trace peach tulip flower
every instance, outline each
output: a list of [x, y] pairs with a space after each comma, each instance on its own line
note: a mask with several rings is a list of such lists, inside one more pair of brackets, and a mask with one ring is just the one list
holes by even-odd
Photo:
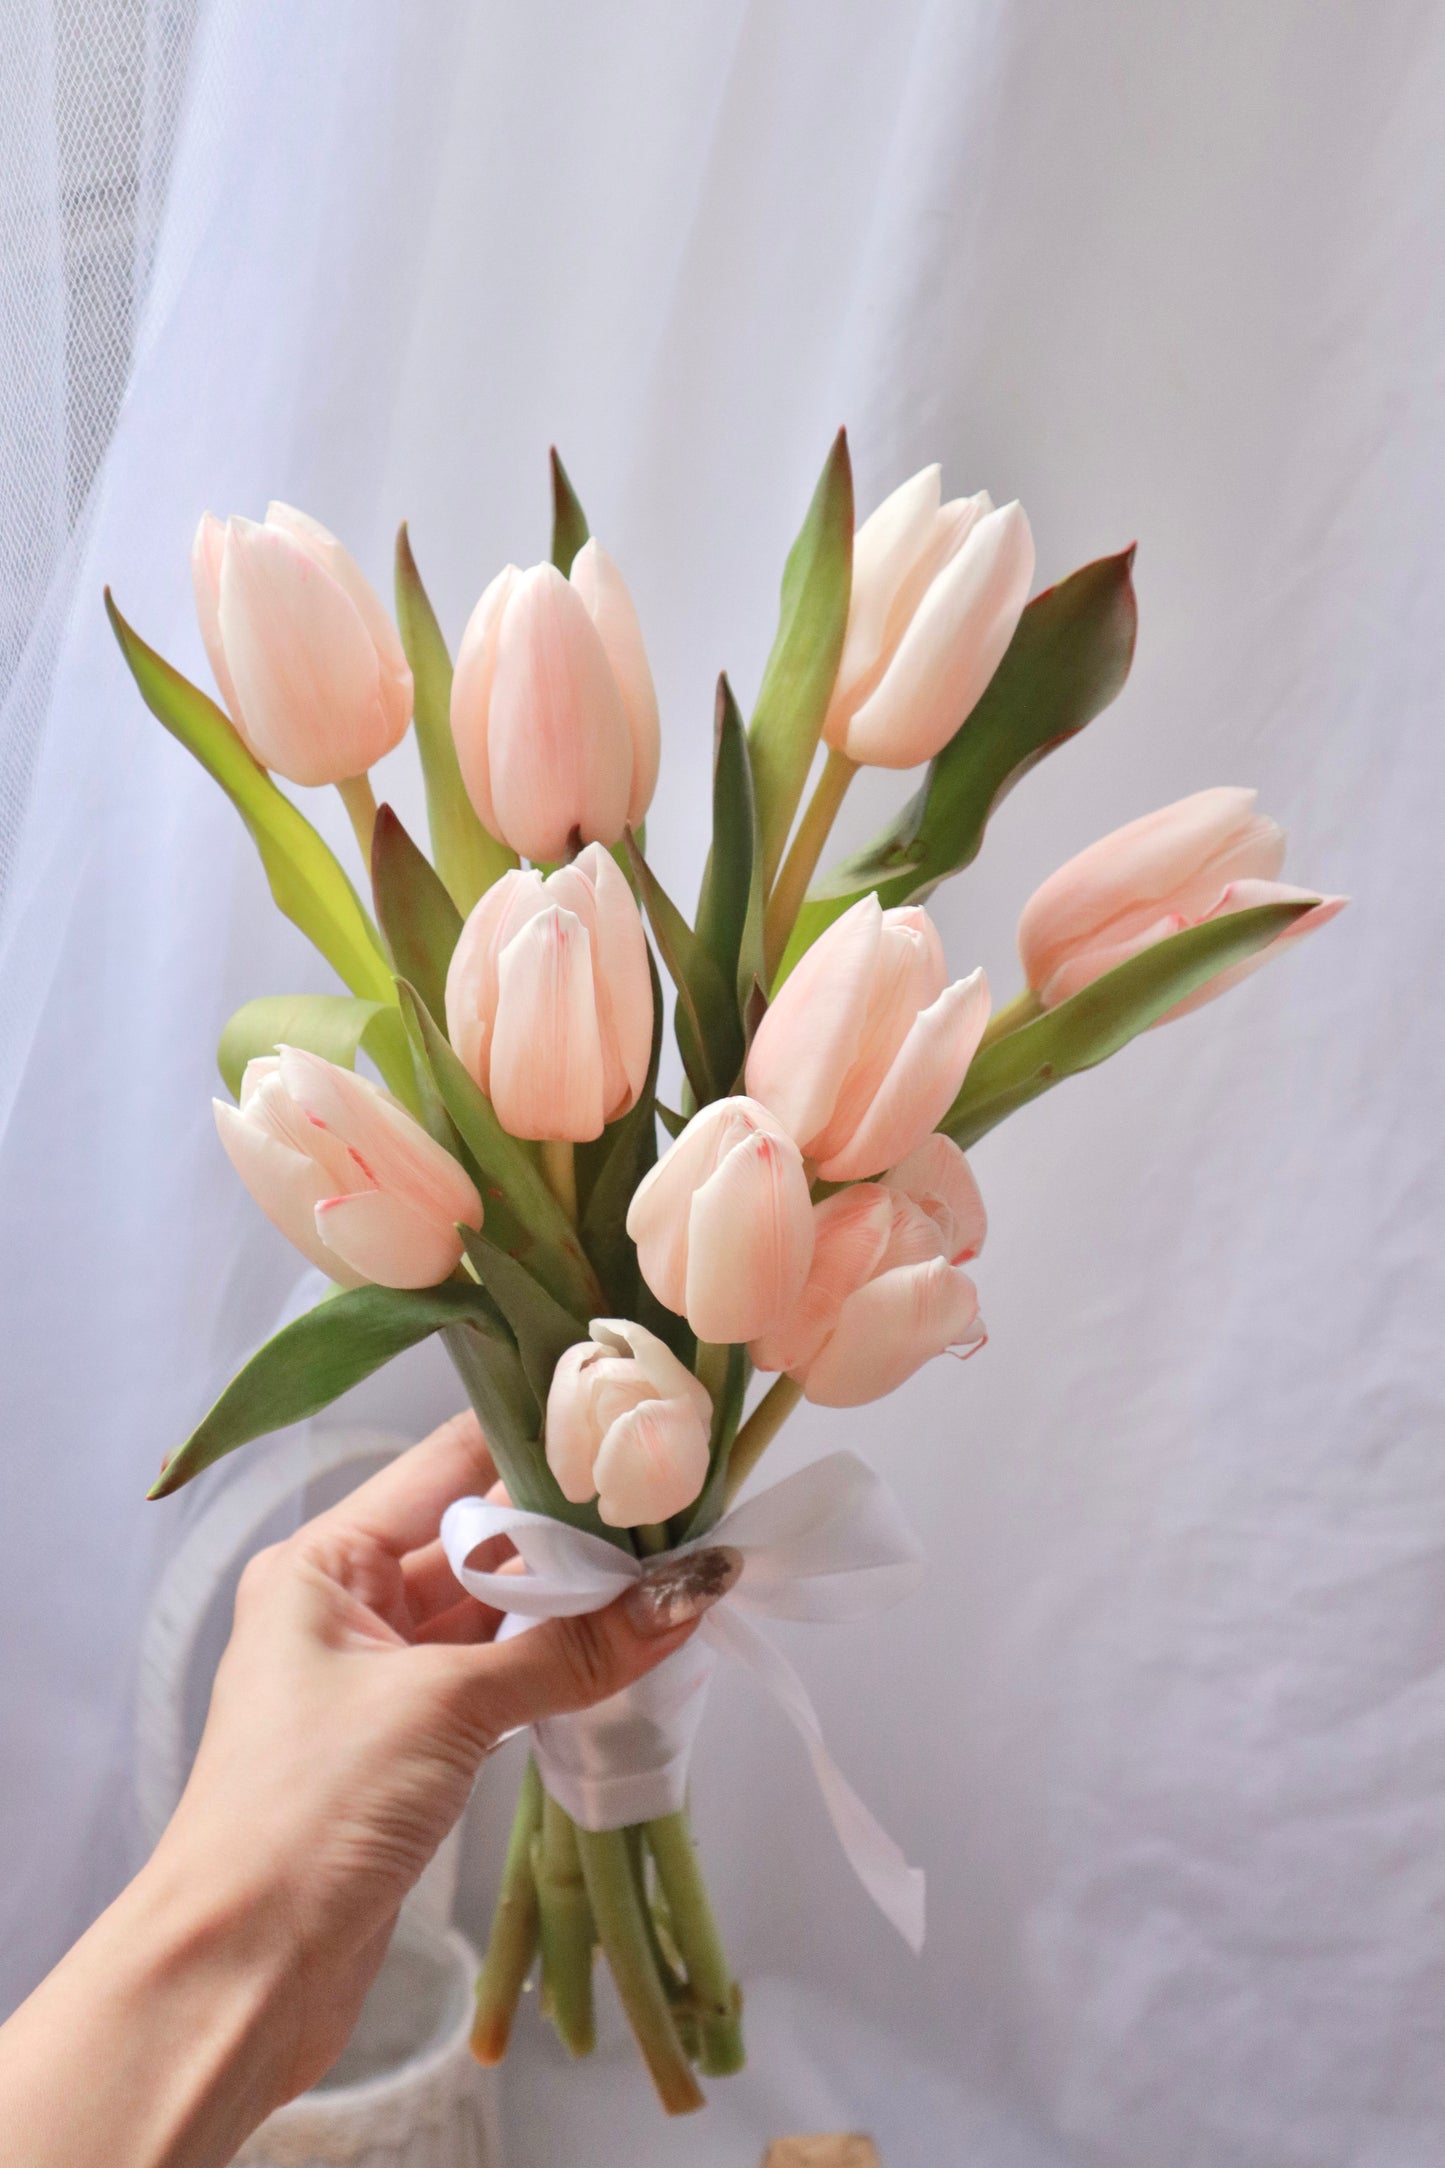
[[526, 858], [543, 862], [561, 860], [578, 840], [617, 843], [626, 825], [640, 823], [656, 786], [660, 746], [657, 701], [636, 612], [619, 570], [594, 539], [577, 554], [569, 579], [548, 563], [523, 571], [509, 564], [488, 586], [472, 613], [458, 652], [451, 699], [451, 722], [464, 784], [482, 824]]
[[597, 1497], [599, 1517], [609, 1526], [628, 1527], [664, 1521], [696, 1500], [708, 1475], [712, 1404], [708, 1391], [659, 1338], [638, 1324], [622, 1319], [593, 1319], [589, 1326], [590, 1340], [567, 1348], [555, 1368], [547, 1402], [545, 1432], [546, 1457], [565, 1497], [575, 1504]]
[[243, 1075], [239, 1107], [213, 1102], [220, 1139], [240, 1176], [263, 1211], [311, 1262], [345, 1287], [370, 1282], [396, 1288], [423, 1288], [447, 1279], [463, 1255], [458, 1223], [480, 1230], [484, 1212], [477, 1191], [460, 1165], [387, 1092], [362, 1077], [307, 1051], [282, 1046], [276, 1055], [251, 1060]]
[[982, 1203], [965, 1157], [947, 1138], [934, 1136], [882, 1183], [860, 1183], [815, 1205], [815, 1244], [812, 1268], [797, 1304], [750, 1344], [750, 1357], [761, 1371], [788, 1371], [812, 1403], [834, 1407], [859, 1405], [890, 1393], [929, 1359], [948, 1350], [969, 1351], [984, 1341], [975, 1283], [958, 1267], [977, 1252], [986, 1230]]
[[[1086, 848], [1047, 879], [1026, 904], [1018, 928], [1020, 954], [1029, 986], [1044, 1008], [1053, 1008], [1112, 968], [1161, 939], [1199, 923], [1259, 905], [1311, 898], [1314, 893], [1278, 882], [1287, 840], [1280, 825], [1254, 809], [1257, 792], [1247, 788], [1219, 787], [1201, 791], [1125, 825]], [[1323, 897], [1262, 952], [1220, 973], [1169, 1013], [1176, 1018], [1221, 993], [1257, 968], [1283, 945], [1324, 924], [1344, 907], [1345, 897]]]
[[806, 1279], [813, 1247], [813, 1220], [808, 1181], [799, 1150], [780, 1122], [754, 1099], [740, 1096], [713, 1101], [693, 1118], [635, 1191], [626, 1220], [644, 1280], [664, 1306], [685, 1316], [701, 1340], [738, 1344], [755, 1337], [796, 1301]]
[[545, 879], [537, 870], [512, 869], [484, 893], [466, 921], [449, 965], [445, 998], [448, 1033], [455, 1051], [510, 1133], [519, 1138], [588, 1141], [634, 1104], [648, 1075], [653, 1027], [653, 998], [645, 935], [632, 890], [607, 850], [595, 843]]
[[398, 635], [377, 596], [350, 555], [329, 531], [302, 512], [273, 501], [263, 523], [203, 514], [191, 552], [193, 587], [202, 637], [222, 699], [247, 747], [261, 764], [301, 785], [322, 785], [360, 776], [400, 741], [412, 717], [413, 679]]
[[826, 1181], [850, 1180], [873, 1175], [907, 1155], [937, 1126], [957, 1092], [987, 1023], [991, 1000], [982, 970], [949, 985], [941, 941], [928, 913], [916, 905], [884, 910], [871, 892], [850, 908], [805, 952], [762, 1019], [746, 1061], [748, 1093], [771, 1109]]
[[933, 464], [903, 484], [870, 515], [855, 535], [851, 597], [843, 653], [823, 732], [826, 744], [855, 762], [902, 770], [930, 759], [954, 736], [982, 695], [1012, 638], [1033, 578], [1036, 557], [1028, 519], [1017, 501], [996, 510], [986, 492], [941, 504], [940, 468]]

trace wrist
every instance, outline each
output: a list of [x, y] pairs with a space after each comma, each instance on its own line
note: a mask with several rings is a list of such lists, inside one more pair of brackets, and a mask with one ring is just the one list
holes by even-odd
[[193, 1869], [183, 1846], [164, 1841], [154, 1857], [0, 2033], [0, 2108], [19, 2157], [36, 2168], [65, 2168], [103, 2160], [109, 2168], [220, 2168], [287, 2092], [291, 1940], [273, 1908], [217, 1887], [217, 1873]]

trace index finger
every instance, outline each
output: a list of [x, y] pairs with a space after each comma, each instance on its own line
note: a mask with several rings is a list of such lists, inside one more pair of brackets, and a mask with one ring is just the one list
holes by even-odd
[[444, 1509], [457, 1498], [475, 1492], [485, 1493], [497, 1479], [494, 1464], [476, 1415], [469, 1409], [455, 1416], [308, 1525], [319, 1532], [363, 1536], [398, 1558], [431, 1542], [437, 1536]]

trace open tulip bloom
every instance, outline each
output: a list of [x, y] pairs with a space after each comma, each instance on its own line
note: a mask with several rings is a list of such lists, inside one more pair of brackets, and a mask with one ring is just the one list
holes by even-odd
[[[839, 432], [788, 563], [778, 633], [747, 725], [723, 676], [712, 725], [711, 847], [691, 920], [654, 874], [642, 842], [662, 741], [642, 629], [621, 571], [595, 539], [554, 453], [552, 561], [499, 572], [474, 607], [453, 666], [402, 528], [393, 621], [352, 557], [315, 519], [274, 503], [263, 520], [201, 518], [191, 573], [214, 699], [144, 644], [106, 598], [121, 647], [149, 707], [230, 795], [260, 849], [275, 899], [336, 971], [337, 992], [256, 997], [224, 1027], [216, 1124], [234, 1168], [279, 1232], [337, 1285], [256, 1353], [163, 1469], [151, 1495], [166, 1495], [241, 1443], [310, 1415], [394, 1354], [439, 1333], [483, 1425], [510, 1503], [458, 1502], [443, 1537], [463, 1585], [530, 1616], [605, 1603], [659, 1555], [713, 1540], [742, 1565], [737, 1586], [684, 1648], [603, 1709], [537, 1726], [478, 1994], [476, 2053], [496, 2061], [540, 1950], [544, 2009], [574, 2054], [591, 2046], [593, 1950], [603, 1949], [663, 2104], [676, 2113], [702, 2104], [696, 2077], [741, 2066], [740, 2010], [685, 1819], [686, 1754], [717, 1653], [751, 1664], [803, 1728], [847, 1855], [888, 1918], [919, 1942], [922, 1885], [828, 1761], [801, 1684], [742, 1614], [839, 1617], [905, 1592], [917, 1553], [877, 1475], [841, 1453], [735, 1506], [736, 1495], [799, 1400], [838, 1409], [880, 1400], [932, 1359], [979, 1350], [984, 1202], [964, 1151], [1043, 1092], [1219, 994], [1342, 906], [1280, 880], [1285, 837], [1244, 788], [1205, 789], [1091, 842], [1034, 893], [1018, 928], [1024, 985], [1000, 1009], [968, 957], [950, 959], [926, 899], [978, 855], [993, 807], [1038, 759], [1084, 728], [1123, 687], [1136, 639], [1131, 550], [1098, 559], [1030, 601], [1035, 546], [1023, 508], [977, 494], [944, 502], [936, 466], [903, 483], [856, 530], [847, 442]], [[873, 842], [819, 874], [832, 821], [856, 768], [926, 765], [921, 782]], [[413, 727], [425, 784], [431, 855], [373, 795], [367, 771]], [[341, 789], [366, 860], [360, 888], [278, 780]], [[681, 1068], [676, 1111], [657, 1096], [669, 1011]], [[499, 1581], [473, 1555], [506, 1534], [524, 1565]]]

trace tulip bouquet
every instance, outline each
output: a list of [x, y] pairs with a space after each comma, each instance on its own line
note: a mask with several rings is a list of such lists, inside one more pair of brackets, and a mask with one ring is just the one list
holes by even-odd
[[[452, 664], [402, 528], [396, 557], [396, 625], [348, 553], [310, 517], [274, 504], [263, 521], [202, 519], [193, 554], [194, 593], [219, 705], [110, 615], [144, 699], [229, 794], [259, 848], [276, 902], [332, 964], [346, 992], [253, 999], [222, 1032], [220, 1141], [263, 1212], [336, 1286], [253, 1356], [160, 1474], [163, 1496], [246, 1440], [311, 1415], [405, 1347], [439, 1333], [485, 1428], [506, 1498], [457, 1503], [443, 1531], [457, 1575], [514, 1617], [595, 1608], [678, 1552], [736, 1584], [696, 1637], [613, 1705], [536, 1728], [479, 1991], [476, 2052], [496, 2061], [539, 1949], [543, 2007], [573, 2053], [591, 2045], [594, 1950], [602, 1948], [663, 2101], [674, 2112], [700, 2104], [696, 2076], [741, 2065], [740, 2010], [685, 1818], [686, 1753], [717, 1651], [748, 1661], [800, 1726], [849, 1859], [909, 1940], [921, 1938], [921, 1884], [828, 1760], [800, 1682], [742, 1614], [838, 1617], [908, 1586], [918, 1555], [871, 1470], [839, 1454], [737, 1505], [737, 1493], [797, 1401], [852, 1407], [891, 1392], [928, 1359], [983, 1342], [973, 1277], [986, 1217], [964, 1150], [1033, 1098], [1219, 992], [1340, 906], [1279, 882], [1284, 837], [1244, 789], [1207, 789], [1095, 842], [1033, 895], [1019, 925], [1024, 989], [995, 1011], [981, 970], [953, 979], [925, 899], [978, 854], [992, 810], [1027, 768], [1082, 729], [1121, 689], [1136, 637], [1130, 551], [1092, 563], [1031, 601], [1034, 544], [1021, 506], [942, 498], [936, 466], [907, 481], [855, 530], [850, 461], [840, 432], [786, 564], [777, 635], [746, 727], [725, 676], [717, 688], [708, 856], [690, 921], [647, 859], [643, 825], [660, 763], [658, 708], [636, 610], [554, 455], [552, 561], [499, 574], [477, 603]], [[860, 764], [925, 773], [873, 843], [818, 875], [833, 817]], [[367, 771], [415, 724], [432, 855], [373, 796]], [[373, 909], [278, 779], [339, 788], [355, 829]], [[666, 974], [682, 1078], [676, 1108], [658, 1098]], [[500, 1538], [526, 1569], [494, 1572]]]

